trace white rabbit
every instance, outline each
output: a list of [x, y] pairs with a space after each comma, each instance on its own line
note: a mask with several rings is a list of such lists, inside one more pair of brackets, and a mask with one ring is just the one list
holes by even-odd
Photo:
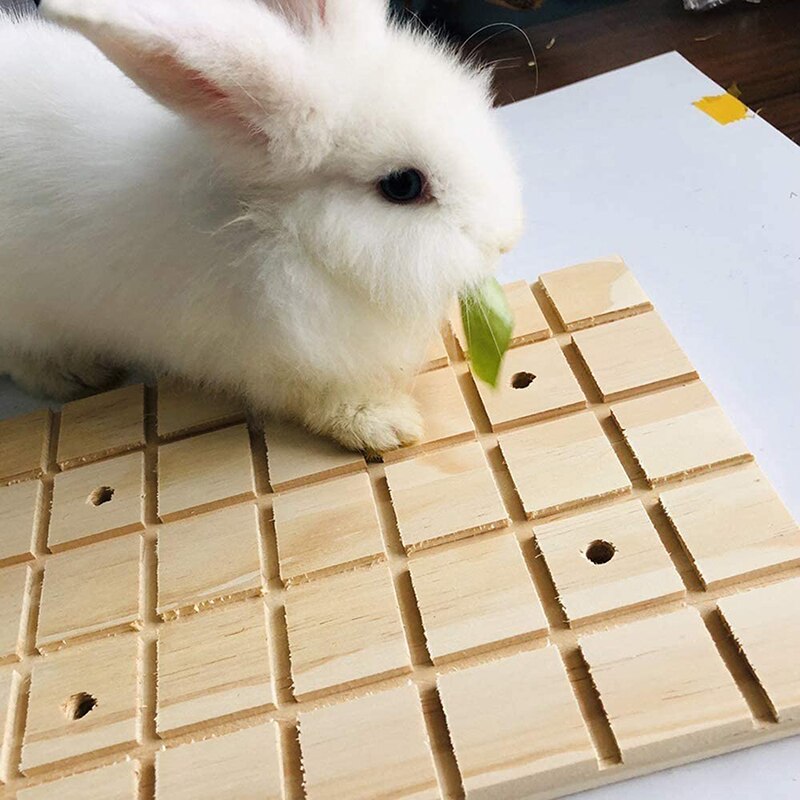
[[490, 110], [490, 75], [463, 63], [441, 43], [388, 22], [383, 0], [42, 0], [41, 13], [68, 28], [30, 18], [0, 17], [0, 364], [24, 387], [65, 399], [99, 388], [115, 377], [114, 365], [138, 365], [242, 394], [255, 411], [293, 417], [352, 448], [379, 452], [412, 442], [421, 435], [420, 415], [406, 392], [426, 346], [457, 292], [493, 273], [500, 255], [519, 238], [522, 214], [516, 169]]

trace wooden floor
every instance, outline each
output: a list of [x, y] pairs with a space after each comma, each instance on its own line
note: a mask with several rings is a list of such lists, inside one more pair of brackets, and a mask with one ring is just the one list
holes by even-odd
[[[703, 13], [686, 13], [680, 0], [626, 0], [597, 8], [588, 2], [574, 4], [585, 10], [564, 18], [525, 27], [539, 63], [538, 94], [672, 50], [679, 52], [725, 89], [735, 82], [742, 92], [742, 101], [795, 141], [800, 143], [800, 3], [795, 0], [764, 0], [759, 4], [735, 0], [731, 5]], [[513, 59], [497, 64], [498, 103], [504, 104], [534, 95], [536, 83], [528, 44], [520, 33], [512, 31], [487, 41], [479, 52], [488, 60]], [[529, 11], [527, 19], [537, 16]]]

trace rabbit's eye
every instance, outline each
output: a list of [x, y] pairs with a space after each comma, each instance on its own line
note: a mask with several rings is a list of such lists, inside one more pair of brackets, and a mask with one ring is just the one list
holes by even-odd
[[378, 187], [384, 198], [394, 203], [409, 203], [427, 199], [427, 186], [425, 178], [418, 170], [411, 168], [394, 172], [386, 176], [379, 181]]

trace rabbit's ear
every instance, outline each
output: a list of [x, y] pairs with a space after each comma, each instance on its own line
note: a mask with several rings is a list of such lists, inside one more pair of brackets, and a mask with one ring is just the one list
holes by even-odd
[[388, 10], [388, 0], [257, 0], [266, 6], [300, 24], [306, 30], [310, 30], [318, 23], [329, 29], [337, 29], [343, 32], [348, 31], [354, 35], [367, 36], [379, 33], [385, 29]]
[[299, 104], [298, 95], [307, 55], [303, 38], [287, 19], [274, 13], [264, 4], [250, 0], [42, 0], [40, 7], [45, 16], [82, 33], [142, 88], [168, 107], [216, 123], [222, 123], [252, 134], [259, 131], [260, 123], [286, 103]]
[[[386, 28], [386, 22], [388, 14], [388, 7], [387, 0], [319, 0], [323, 20], [326, 27], [330, 29], [335, 29], [340, 36], [358, 38], [374, 38], [380, 36]], [[304, 0], [294, 0], [301, 3]]]

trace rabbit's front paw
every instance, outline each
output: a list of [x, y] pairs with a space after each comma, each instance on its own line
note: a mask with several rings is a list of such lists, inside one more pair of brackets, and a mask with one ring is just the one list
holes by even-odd
[[407, 396], [401, 396], [386, 401], [359, 403], [342, 403], [329, 421], [328, 431], [330, 435], [349, 449], [365, 451], [371, 454], [378, 454], [418, 442], [422, 436], [423, 430], [422, 419], [412, 399]]

